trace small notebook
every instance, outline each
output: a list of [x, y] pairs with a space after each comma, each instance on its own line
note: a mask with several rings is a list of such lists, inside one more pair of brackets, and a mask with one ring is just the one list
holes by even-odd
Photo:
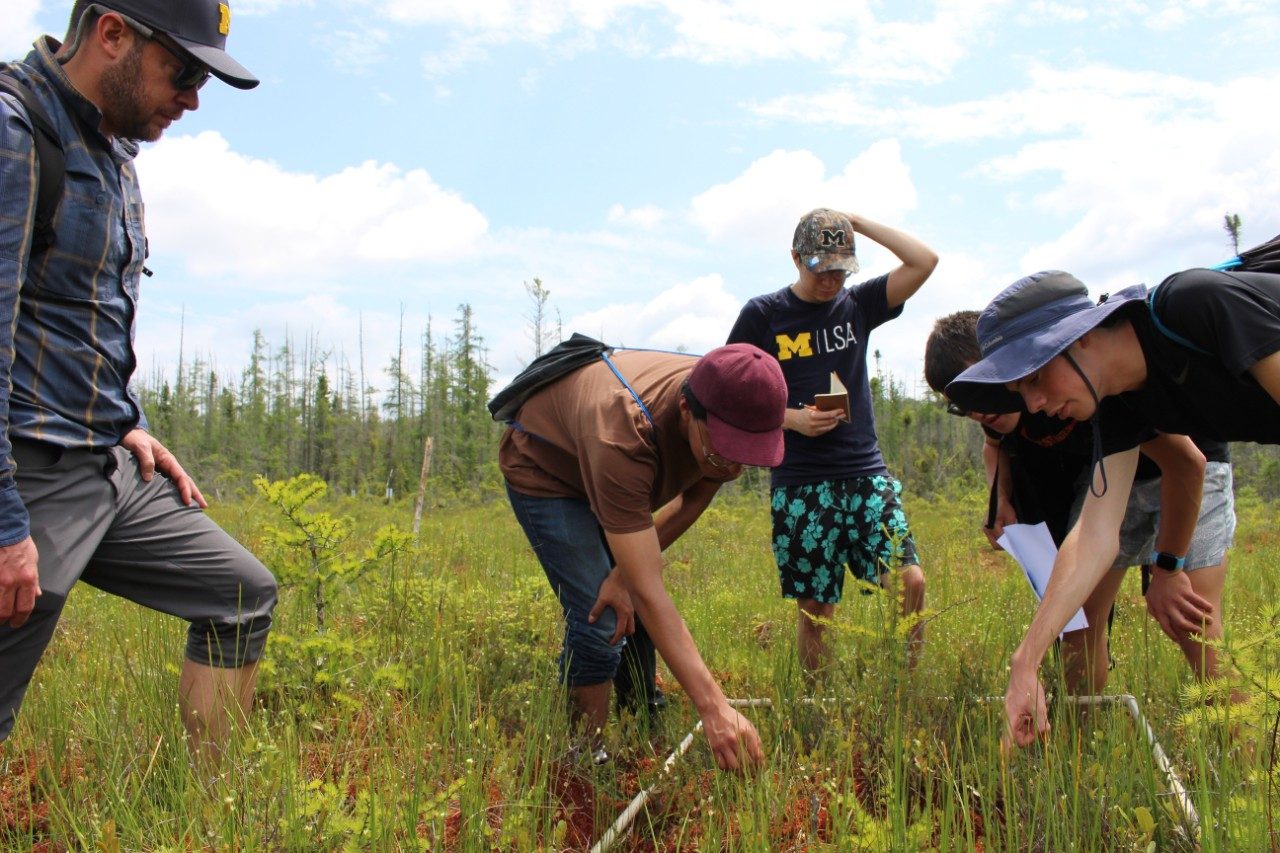
[[843, 420], [850, 421], [850, 406], [848, 393], [835, 372], [832, 372], [830, 376], [831, 385], [828, 393], [814, 395], [814, 405], [818, 410], [825, 411], [837, 410], [842, 412]]

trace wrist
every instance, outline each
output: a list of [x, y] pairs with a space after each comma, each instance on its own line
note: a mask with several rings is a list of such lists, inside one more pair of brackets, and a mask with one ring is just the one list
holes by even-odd
[[1164, 551], [1157, 551], [1153, 556], [1152, 561], [1152, 565], [1168, 574], [1173, 574], [1181, 571], [1185, 568], [1186, 556], [1177, 555]]
[[1043, 651], [1038, 655], [1031, 649], [1026, 646], [1026, 640], [1019, 645], [1010, 657], [1009, 668], [1011, 676], [1026, 672], [1036, 673], [1040, 663], [1043, 658]]
[[688, 695], [700, 718], [705, 718], [710, 714], [718, 712], [723, 709], [729, 707], [727, 698], [713, 678], [709, 684]]

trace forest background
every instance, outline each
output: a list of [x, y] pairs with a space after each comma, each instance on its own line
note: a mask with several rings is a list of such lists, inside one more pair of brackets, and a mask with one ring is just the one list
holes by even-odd
[[[183, 356], [171, 372], [157, 369], [139, 379], [138, 388], [154, 432], [164, 440], [212, 498], [225, 498], [250, 489], [253, 477], [286, 478], [304, 471], [318, 475], [338, 494], [395, 500], [416, 497], [427, 507], [474, 504], [501, 496], [501, 479], [496, 460], [501, 425], [492, 421], [485, 403], [499, 389], [483, 335], [470, 304], [460, 303], [448, 335], [403, 329], [389, 364], [366, 367], [361, 348], [353, 362], [327, 346], [320, 332], [273, 342], [257, 331], [245, 368], [238, 374], [220, 374], [208, 358]], [[981, 482], [981, 433], [967, 419], [948, 416], [938, 397], [916, 377], [897, 376], [885, 368], [876, 349], [868, 366], [880, 445], [891, 470], [902, 480], [906, 493], [925, 498], [970, 491]], [[563, 329], [547, 286], [538, 278], [524, 284], [528, 362], [574, 330]], [[1271, 447], [1245, 444], [1233, 446], [1236, 485], [1270, 501], [1280, 497], [1280, 452]], [[750, 472], [731, 489], [752, 490], [768, 484], [765, 472]], [[1239, 219], [1224, 217], [1229, 238], [1238, 233]], [[894, 335], [892, 324], [876, 335]]]

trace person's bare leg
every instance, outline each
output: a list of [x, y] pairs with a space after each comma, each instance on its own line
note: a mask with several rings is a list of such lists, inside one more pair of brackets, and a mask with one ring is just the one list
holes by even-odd
[[252, 705], [257, 675], [257, 662], [238, 668], [213, 667], [185, 660], [180, 674], [179, 691], [179, 708], [188, 737], [188, 748], [193, 758], [202, 764], [215, 765], [219, 762], [231, 736], [232, 729], [247, 720]]
[[[1194, 591], [1209, 601], [1213, 608], [1214, 618], [1205, 625], [1203, 635], [1189, 634], [1181, 637], [1178, 643], [1197, 678], [1201, 680], [1216, 678], [1220, 675], [1217, 650], [1203, 640], [1220, 640], [1223, 635], [1224, 626], [1222, 602], [1228, 560], [1225, 556], [1220, 565], [1196, 570], [1187, 573]], [[1241, 701], [1245, 698], [1243, 693], [1233, 694], [1233, 701]]]
[[[911, 565], [903, 568], [898, 575], [901, 611], [902, 617], [908, 617], [922, 612], [925, 605], [925, 576], [919, 565]], [[908, 664], [913, 669], [918, 663], [923, 651], [925, 635], [925, 625], [923, 620], [912, 627], [908, 639]]]
[[599, 684], [571, 687], [569, 692], [572, 703], [571, 718], [575, 727], [582, 726], [589, 732], [595, 732], [603, 729], [608, 722], [609, 704], [612, 688], [612, 681], [606, 681]]
[[831, 652], [826, 642], [826, 634], [827, 626], [811, 617], [828, 620], [832, 618], [835, 610], [835, 604], [827, 604], [811, 599], [797, 599], [797, 647], [800, 664], [808, 687], [812, 688], [817, 677], [831, 663]]
[[1101, 580], [1085, 602], [1084, 609], [1088, 627], [1080, 631], [1071, 632], [1063, 636], [1062, 650], [1064, 677], [1068, 693], [1072, 695], [1093, 695], [1101, 693], [1105, 689], [1109, 675], [1108, 616], [1125, 575], [1124, 571], [1110, 570]]
[[603, 742], [601, 734], [608, 721], [612, 688], [612, 681], [606, 681], [599, 684], [574, 687], [569, 688], [571, 706], [570, 717], [575, 736], [580, 733], [585, 736], [585, 741], [592, 753], [600, 748]]

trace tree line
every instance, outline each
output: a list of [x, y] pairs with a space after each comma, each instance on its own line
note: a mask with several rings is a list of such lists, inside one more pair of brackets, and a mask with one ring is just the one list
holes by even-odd
[[[485, 405], [494, 392], [495, 373], [471, 307], [460, 303], [448, 333], [436, 335], [428, 328], [406, 342], [403, 331], [391, 361], [369, 375], [360, 356], [355, 364], [326, 348], [317, 335], [274, 343], [256, 331], [246, 367], [236, 375], [220, 375], [209, 359], [182, 357], [171, 375], [161, 371], [137, 383], [153, 431], [173, 450], [206, 491], [221, 499], [250, 489], [255, 476], [278, 481], [304, 472], [318, 475], [335, 493], [386, 500], [413, 499], [418, 493], [426, 448], [430, 443], [430, 468], [425, 483], [425, 502], [434, 506], [489, 500], [502, 494], [496, 454], [502, 426], [492, 421]], [[879, 441], [888, 465], [909, 494], [927, 497], [981, 489], [981, 432], [967, 419], [948, 415], [937, 395], [927, 389], [921, 397], [909, 395], [902, 379], [884, 371], [878, 351], [873, 356], [871, 387]], [[1253, 486], [1264, 498], [1280, 498], [1280, 456], [1274, 448], [1241, 444], [1234, 448], [1237, 485]], [[564, 335], [558, 317], [552, 322], [547, 289], [537, 279], [525, 288], [533, 307], [528, 315], [531, 360]], [[749, 490], [767, 489], [767, 473], [750, 472], [731, 488]]]

